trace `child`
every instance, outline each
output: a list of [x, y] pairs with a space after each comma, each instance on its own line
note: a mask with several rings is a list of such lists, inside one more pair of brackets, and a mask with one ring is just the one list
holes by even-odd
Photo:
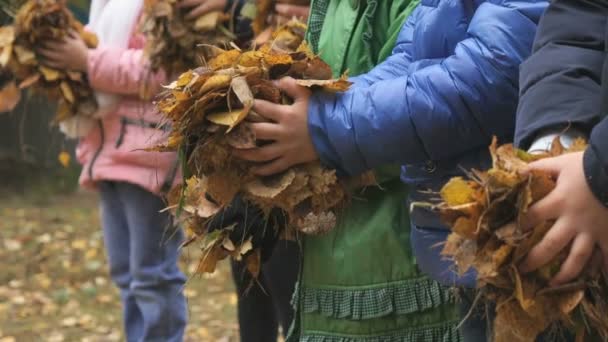
[[563, 250], [568, 248], [570, 253], [551, 282], [554, 286], [573, 281], [588, 264], [595, 252], [597, 260], [602, 260], [608, 272], [608, 121], [604, 118], [608, 108], [608, 76], [606, 47], [608, 14], [608, 2], [599, 0], [557, 0], [550, 5], [540, 25], [534, 48], [534, 55], [521, 67], [521, 96], [517, 118], [516, 141], [520, 146], [534, 151], [546, 149], [556, 136], [561, 136], [561, 141], [567, 145], [576, 136], [589, 138], [589, 146], [585, 152], [571, 154], [544, 160], [531, 164], [530, 168], [548, 171], [557, 179], [557, 186], [548, 196], [531, 207], [525, 221], [528, 226], [533, 227], [546, 220], [555, 220], [555, 224], [540, 243], [531, 251], [521, 267], [523, 271], [530, 272], [548, 263]]
[[[291, 324], [294, 314], [293, 309], [290, 303], [297, 278], [300, 260], [299, 256], [300, 250], [295, 242], [285, 241], [276, 244], [276, 236], [271, 236], [264, 249], [272, 251], [265, 257], [258, 279], [252, 279], [244, 262], [231, 261], [232, 274], [238, 297], [237, 303], [240, 339], [241, 342], [256, 342], [277, 341], [279, 325], [285, 333]], [[237, 18], [235, 28], [237, 37], [247, 37], [251, 30], [251, 21], [244, 18], [240, 14], [246, 0], [182, 0], [180, 6], [190, 11], [188, 17], [195, 18], [211, 11], [225, 10], [236, 14]], [[225, 226], [223, 222], [233, 222], [241, 226], [248, 226], [241, 232], [264, 231], [266, 223], [261, 216], [253, 218], [252, 209], [247, 210], [245, 205], [235, 202], [230, 208], [218, 216], [219, 220], [215, 220], [207, 226], [211, 229], [219, 229]], [[276, 4], [276, 11], [285, 17], [283, 23], [288, 18], [306, 16], [308, 11], [308, 6], [303, 6], [284, 4]], [[246, 238], [235, 238], [235, 241], [248, 239]]]
[[143, 0], [92, 0], [89, 29], [98, 35], [100, 43], [96, 49], [88, 50], [81, 39], [74, 34], [61, 41], [49, 42], [42, 47], [40, 53], [49, 67], [86, 72], [89, 83], [95, 91], [100, 107], [95, 124], [86, 132], [79, 132], [82, 137], [77, 148], [77, 157], [83, 168], [80, 179], [81, 186], [99, 191], [103, 231], [112, 279], [119, 288], [122, 300], [126, 341], [182, 341], [187, 318], [185, 299], [182, 292], [186, 279], [177, 266], [182, 232], [169, 230], [172, 225], [170, 213], [160, 211], [166, 207], [159, 193], [169, 190], [176, 179], [176, 155], [171, 153], [151, 153], [140, 150], [153, 144], [151, 137], [158, 137], [164, 133], [158, 125], [159, 117], [150, 100], [138, 97], [142, 88], [158, 88], [165, 79], [162, 72], [150, 75], [143, 59], [144, 38], [136, 32], [136, 26], [143, 4]]
[[[255, 111], [273, 120], [277, 124], [255, 125], [256, 137], [275, 142], [263, 147], [238, 152], [241, 158], [266, 163], [255, 170], [260, 175], [273, 174], [293, 165], [320, 159], [326, 166], [337, 169], [342, 175], [352, 176], [380, 166], [395, 163], [403, 165], [401, 179], [411, 187], [409, 202], [429, 202], [442, 185], [451, 177], [462, 174], [461, 168], [482, 168], [489, 165], [488, 147], [494, 134], [504, 142], [512, 138], [517, 101], [519, 64], [529, 55], [539, 18], [547, 5], [546, 1], [536, 0], [516, 1], [422, 0], [401, 29], [392, 56], [369, 73], [354, 79], [355, 84], [351, 90], [342, 94], [311, 93], [288, 79], [281, 80], [281, 87], [295, 99], [294, 105], [284, 106], [257, 101]], [[433, 278], [448, 286], [455, 285], [474, 287], [474, 273], [458, 279], [450, 262], [444, 261], [440, 255], [441, 245], [449, 232], [434, 212], [415, 206], [411, 213], [411, 243], [418, 266]], [[372, 255], [366, 254], [367, 246], [348, 233], [336, 231], [342, 240], [349, 240], [360, 271], [369, 262], [380, 268], [386, 261], [388, 253], [380, 250]], [[478, 334], [476, 326], [465, 326], [463, 333], [466, 341], [486, 340], [486, 336]], [[316, 258], [314, 267], [323, 270], [326, 260]], [[407, 222], [398, 228], [406, 232]], [[333, 39], [334, 44], [342, 44], [342, 40]], [[386, 307], [389, 311], [394, 303], [388, 302]], [[396, 184], [382, 185], [386, 189]], [[424, 325], [412, 319], [415, 325]]]
[[[426, 277], [416, 268], [409, 244], [407, 209], [402, 203], [408, 188], [399, 181], [398, 168], [387, 167], [376, 171], [381, 187], [369, 188], [355, 194], [351, 204], [340, 216], [340, 222], [332, 233], [319, 237], [303, 237], [303, 261], [299, 289], [294, 296], [297, 314], [290, 340], [331, 341], [405, 340], [432, 341], [459, 341], [455, 311], [446, 289]], [[316, 0], [312, 3], [307, 38], [313, 48], [332, 67], [335, 77], [348, 70], [352, 74], [360, 74], [368, 71], [390, 54], [403, 23], [419, 2], [406, 0], [392, 1], [332, 1]]]

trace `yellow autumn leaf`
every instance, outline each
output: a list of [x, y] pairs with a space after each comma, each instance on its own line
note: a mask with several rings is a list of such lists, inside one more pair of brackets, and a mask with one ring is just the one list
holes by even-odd
[[226, 133], [230, 132], [230, 131], [246, 118], [251, 108], [251, 104], [242, 109], [224, 112], [214, 113], [208, 115], [207, 118], [210, 122], [220, 125], [229, 127]]
[[466, 204], [474, 201], [474, 195], [475, 191], [469, 182], [460, 177], [453, 178], [442, 188], [440, 193], [442, 198], [448, 206], [456, 206]]
[[15, 53], [17, 59], [20, 64], [25, 65], [35, 65], [36, 63], [36, 59], [35, 55], [33, 51], [29, 49], [19, 45], [14, 45], [13, 49]]
[[14, 26], [3, 26], [5, 27], [0, 27], [0, 48], [5, 47], [12, 45], [15, 39], [15, 31]]
[[62, 93], [65, 98], [69, 103], [73, 103], [75, 102], [75, 98], [74, 93], [73, 93], [71, 88], [68, 83], [64, 81], [65, 82], [61, 82], [60, 87]]
[[61, 75], [61, 74], [58, 70], [47, 67], [43, 65], [39, 65], [39, 69], [43, 76], [46, 81], [54, 81], [59, 79]]
[[71, 157], [69, 153], [64, 151], [59, 154], [58, 159], [61, 165], [65, 168], [66, 168], [69, 166], [71, 159]]
[[211, 90], [228, 87], [230, 85], [232, 78], [230, 75], [222, 74], [215, 74], [208, 79], [203, 85], [199, 91], [199, 93], [205, 93]]
[[1, 49], [0, 56], [0, 67], [6, 67], [8, 64], [11, 58], [12, 54], [12, 45], [9, 45], [2, 48], [0, 48]]

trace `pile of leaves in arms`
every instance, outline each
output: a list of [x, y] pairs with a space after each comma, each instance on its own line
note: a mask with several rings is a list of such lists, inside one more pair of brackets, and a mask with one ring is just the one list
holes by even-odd
[[206, 52], [210, 46], [227, 46], [234, 38], [233, 29], [229, 27], [231, 15], [220, 11], [213, 11], [193, 20], [186, 20], [187, 9], [178, 8], [179, 0], [146, 0], [142, 30], [146, 37], [145, 55], [150, 61], [152, 71], [156, 72], [161, 68], [172, 75], [187, 70], [196, 65], [200, 65], [202, 60], [206, 60], [211, 56]]
[[275, 32], [272, 41], [256, 50], [242, 51], [238, 49], [226, 50], [216, 49], [217, 56], [209, 61], [208, 65], [184, 73], [161, 94], [157, 103], [159, 109], [170, 122], [172, 131], [165, 145], [153, 150], [177, 150], [184, 163], [184, 169], [192, 175], [180, 188], [174, 190], [169, 201], [176, 214], [188, 229], [192, 241], [202, 241], [203, 257], [199, 268], [200, 272], [212, 272], [217, 262], [231, 255], [236, 259], [253, 254], [251, 264], [255, 264], [260, 251], [251, 251], [251, 241], [229, 241], [230, 226], [210, 235], [205, 228], [209, 220], [229, 205], [237, 195], [259, 208], [267, 215], [275, 208], [281, 209], [287, 217], [290, 232], [323, 233], [336, 225], [335, 210], [345, 201], [347, 185], [339, 181], [334, 171], [325, 169], [317, 162], [294, 167], [281, 174], [270, 177], [260, 177], [249, 172], [253, 164], [233, 157], [233, 148], [252, 148], [268, 143], [256, 139], [250, 123], [269, 121], [252, 110], [254, 99], [261, 99], [275, 103], [287, 104], [292, 101], [274, 85], [273, 81], [288, 76], [295, 78], [300, 85], [335, 92], [346, 91], [350, 85], [345, 76], [332, 81], [332, 72], [328, 65], [310, 51], [301, 33], [305, 32], [305, 25], [295, 20]]
[[[62, 1], [52, 0], [29, 0], [22, 5], [16, 13], [13, 25], [0, 27], [0, 67], [4, 73], [10, 72], [12, 80], [3, 89], [9, 90], [0, 92], [0, 103], [5, 104], [16, 104], [19, 100], [19, 91], [15, 91], [15, 86], [21, 89], [32, 87], [41, 91], [52, 99], [58, 100], [59, 106], [56, 118], [57, 122], [79, 115], [90, 116], [96, 112], [97, 104], [92, 90], [88, 84], [82, 72], [78, 72], [58, 70], [42, 65], [36, 55], [35, 51], [43, 42], [62, 39], [72, 31], [77, 32], [83, 39], [89, 48], [95, 48], [98, 43], [96, 36], [85, 31], [82, 25], [65, 6]], [[4, 110], [12, 110], [9, 106]]]
[[[442, 202], [439, 208], [443, 219], [452, 229], [443, 250], [444, 255], [454, 260], [459, 273], [463, 274], [473, 267], [477, 272], [478, 299], [496, 304], [496, 320], [493, 328], [496, 342], [533, 341], [541, 332], [556, 326], [566, 327], [574, 332], [581, 341], [588, 340], [583, 336], [598, 336], [603, 340], [608, 339], [608, 279], [599, 269], [590, 268], [573, 283], [554, 288], [548, 286], [548, 282], [559, 270], [566, 256], [565, 252], [549, 264], [530, 274], [520, 274], [517, 266], [543, 237], [554, 222], [544, 222], [530, 231], [523, 231], [520, 222], [530, 206], [550, 193], [555, 186], [555, 181], [549, 174], [538, 171], [525, 172], [528, 162], [544, 158], [584, 150], [586, 142], [579, 140], [566, 150], [556, 138], [550, 152], [539, 155], [532, 155], [508, 145], [497, 147], [495, 139], [490, 149], [493, 160], [493, 167], [485, 172], [474, 170], [469, 175], [470, 180], [455, 177], [447, 183], [441, 191]], [[514, 225], [506, 224], [515, 221]]]

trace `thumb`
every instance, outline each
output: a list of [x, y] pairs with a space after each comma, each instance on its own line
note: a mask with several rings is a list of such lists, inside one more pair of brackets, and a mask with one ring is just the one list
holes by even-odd
[[528, 165], [528, 170], [542, 171], [547, 172], [555, 176], [559, 175], [560, 172], [564, 165], [563, 156], [554, 157], [543, 159], [533, 162]]
[[300, 101], [298, 100], [309, 95], [310, 91], [306, 88], [297, 84], [296, 80], [291, 77], [285, 77], [280, 79], [276, 84], [279, 89], [284, 92], [294, 100], [294, 103]]

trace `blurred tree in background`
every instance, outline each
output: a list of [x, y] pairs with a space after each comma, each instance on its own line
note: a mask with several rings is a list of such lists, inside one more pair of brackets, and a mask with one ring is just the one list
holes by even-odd
[[[59, 163], [57, 157], [61, 151], [66, 151], [73, 155], [75, 142], [66, 140], [59, 132], [57, 128], [50, 125], [55, 113], [55, 105], [34, 92], [23, 94], [22, 100], [18, 107], [11, 113], [0, 113], [0, 192], [4, 188], [21, 191], [28, 191], [34, 188], [41, 190], [64, 190], [73, 189], [76, 185], [79, 168], [73, 160], [69, 167], [64, 169]], [[0, 0], [0, 25], [10, 24], [12, 20], [12, 15], [24, 0]], [[69, 6], [79, 20], [86, 24], [90, 0], [68, 0]]]

